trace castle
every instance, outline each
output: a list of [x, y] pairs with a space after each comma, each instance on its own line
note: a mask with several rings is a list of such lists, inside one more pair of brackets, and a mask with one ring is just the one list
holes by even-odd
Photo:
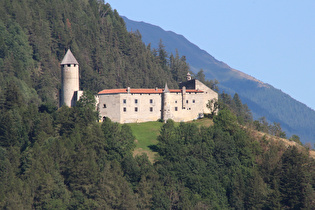
[[[198, 80], [192, 79], [189, 73], [187, 75], [187, 81], [180, 83], [180, 89], [169, 89], [166, 83], [164, 90], [163, 88], [146, 89], [133, 89], [129, 87], [121, 89], [106, 89], [99, 92], [96, 97], [97, 101], [97, 107], [101, 120], [109, 117], [113, 122], [126, 123], [154, 121], [161, 119], [165, 121], [171, 119], [177, 122], [181, 122], [190, 121], [194, 119], [201, 118], [210, 112], [206, 105], [210, 99], [218, 99], [218, 94]], [[79, 64], [73, 55], [70, 50], [68, 50], [61, 63], [62, 86], [60, 96], [60, 106], [64, 105], [64, 104], [70, 107], [75, 106], [76, 101], [78, 101], [83, 92], [79, 90]]]

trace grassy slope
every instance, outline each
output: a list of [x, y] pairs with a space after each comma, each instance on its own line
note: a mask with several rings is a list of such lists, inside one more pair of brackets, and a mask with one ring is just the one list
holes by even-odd
[[129, 125], [131, 128], [133, 133], [136, 138], [136, 147], [134, 151], [134, 156], [143, 154], [147, 154], [148, 157], [151, 162], [153, 162], [157, 153], [152, 151], [149, 146], [152, 145], [156, 145], [157, 143], [157, 136], [159, 135], [160, 129], [163, 124], [164, 123], [158, 122], [147, 122], [143, 123], [130, 123]]
[[[263, 139], [264, 138], [269, 141], [275, 141], [279, 143], [279, 144], [283, 144], [287, 146], [285, 147], [294, 146], [295, 146], [301, 150], [303, 150], [308, 147], [300, 145], [297, 143], [293, 141], [290, 141], [290, 140], [278, 137], [258, 131], [251, 129], [247, 129], [248, 132], [254, 139], [259, 140]], [[309, 150], [309, 156], [315, 159], [315, 151], [313, 150]]]
[[[157, 138], [160, 132], [160, 128], [164, 124], [160, 122], [146, 122], [144, 123], [132, 123], [128, 124], [131, 128], [133, 133], [136, 138], [136, 147], [134, 151], [134, 156], [144, 154], [144, 152], [148, 156], [150, 161], [153, 162], [157, 153], [153, 151], [150, 147], [155, 145], [159, 142], [157, 142]], [[206, 118], [198, 120], [197, 120], [190, 122], [195, 124], [198, 126], [209, 126], [213, 124], [212, 120]], [[174, 124], [178, 126], [179, 123]]]
[[[129, 124], [132, 130], [132, 131], [136, 138], [136, 147], [134, 151], [134, 156], [144, 154], [146, 154], [151, 162], [154, 162], [155, 158], [156, 158], [157, 152], [152, 151], [150, 147], [155, 145], [158, 143], [157, 138], [159, 134], [161, 126], [164, 124], [160, 122], [146, 122], [144, 123], [133, 123]], [[258, 139], [262, 139], [263, 136], [266, 136], [269, 141], [276, 141], [281, 142], [289, 146], [289, 145], [293, 146], [294, 145], [300, 148], [303, 148], [296, 143], [288, 140], [287, 139], [283, 139], [263, 133], [253, 130], [249, 130], [249, 132], [254, 138]], [[213, 125], [213, 121], [207, 118], [206, 118], [190, 122], [197, 125], [198, 127], [203, 126], [207, 127]], [[310, 150], [310, 156], [315, 158], [315, 151]], [[180, 123], [176, 123], [177, 125]]]

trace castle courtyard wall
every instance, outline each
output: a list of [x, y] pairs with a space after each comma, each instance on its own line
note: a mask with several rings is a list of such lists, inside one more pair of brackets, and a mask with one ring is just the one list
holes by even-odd
[[139, 93], [139, 94], [130, 93], [128, 94], [120, 94], [120, 110], [121, 114], [120, 123], [130, 123], [139, 122], [156, 121], [161, 118], [162, 95], [161, 93], [151, 94], [143, 94]]
[[101, 118], [108, 117], [113, 121], [116, 122], [120, 122], [120, 117], [121, 119], [120, 112], [120, 95], [118, 94], [109, 94], [107, 95], [99, 95], [99, 108], [98, 106], [100, 116]]
[[161, 118], [161, 93], [153, 94], [145, 94], [123, 93], [117, 93], [119, 94], [99, 95], [99, 111], [101, 117], [109, 117], [112, 121], [122, 123], [146, 122], [149, 121], [156, 121]]
[[[101, 118], [105, 117], [109, 117], [112, 121], [122, 123], [132, 123], [139, 122], [156, 121], [162, 118], [163, 93], [152, 94], [119, 93], [113, 94], [99, 95], [99, 110]], [[169, 118], [177, 122], [185, 122], [200, 118], [208, 109], [204, 107], [208, 100], [208, 96], [201, 92], [188, 92], [184, 95], [181, 91], [176, 93], [169, 93]]]
[[186, 93], [185, 97], [184, 94], [180, 93], [171, 93], [170, 96], [170, 102], [171, 116], [170, 118], [177, 122], [183, 122], [190, 121], [194, 119], [198, 119], [203, 114], [203, 110], [204, 98], [203, 93], [199, 93], [194, 92], [190, 93]]

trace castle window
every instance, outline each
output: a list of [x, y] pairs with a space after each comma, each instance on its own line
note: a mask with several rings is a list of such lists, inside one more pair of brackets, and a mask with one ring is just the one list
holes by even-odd
[[123, 107], [123, 111], [126, 112], [126, 107]]
[[67, 64], [68, 67], [71, 67], [71, 64]]
[[177, 103], [177, 100], [174, 102]]
[[123, 103], [126, 104], [126, 99], [123, 99]]
[[153, 107], [150, 107], [150, 112], [153, 112]]
[[188, 100], [186, 100], [187, 105], [188, 104]]
[[74, 64], [74, 67], [76, 67], [76, 64]]
[[191, 101], [194, 103], [195, 103], [195, 100]]
[[153, 99], [150, 99], [150, 103], [152, 104], [153, 103]]
[[105, 103], [104, 105], [103, 103], [103, 108], [107, 108]]
[[138, 107], [135, 107], [135, 112], [138, 112]]
[[178, 107], [175, 107], [175, 111], [178, 111]]
[[135, 99], [135, 103], [137, 104], [138, 103], [138, 99]]

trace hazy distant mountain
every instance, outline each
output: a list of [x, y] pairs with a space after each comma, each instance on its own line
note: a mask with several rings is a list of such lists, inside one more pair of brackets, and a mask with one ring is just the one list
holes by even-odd
[[315, 141], [315, 111], [286, 94], [270, 85], [262, 82], [244, 73], [230, 67], [223, 62], [217, 60], [207, 52], [190, 42], [183, 36], [170, 31], [166, 31], [159, 27], [146, 23], [133, 21], [123, 16], [128, 31], [134, 31], [139, 30], [142, 36], [142, 40], [147, 44], [151, 43], [151, 48], [158, 48], [159, 41], [162, 40], [166, 50], [171, 53], [175, 54], [177, 48], [180, 55], [185, 55], [192, 71], [196, 73], [203, 68], [207, 79], [216, 79], [220, 82], [219, 86], [220, 90], [231, 94], [237, 92], [240, 96], [243, 102], [247, 104], [252, 111], [255, 119], [265, 116], [269, 122], [279, 122], [289, 138], [293, 134], [300, 136], [303, 143], [309, 142], [313, 145]]

